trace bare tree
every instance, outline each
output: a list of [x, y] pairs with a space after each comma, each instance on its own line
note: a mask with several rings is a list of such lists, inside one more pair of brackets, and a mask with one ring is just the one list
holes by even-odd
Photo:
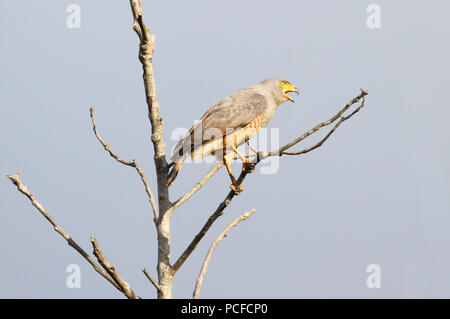
[[[135, 159], [128, 161], [119, 157], [103, 139], [98, 132], [93, 107], [90, 111], [94, 134], [102, 146], [117, 162], [135, 169], [142, 182], [149, 200], [154, 219], [157, 235], [158, 254], [157, 259], [157, 280], [153, 278], [145, 268], [141, 270], [157, 291], [158, 298], [172, 298], [172, 283], [177, 272], [189, 257], [217, 219], [224, 214], [225, 210], [236, 195], [235, 190], [228, 191], [223, 201], [219, 203], [216, 209], [207, 220], [204, 225], [187, 246], [181, 255], [172, 263], [170, 258], [171, 238], [171, 220], [173, 212], [185, 203], [211, 179], [223, 164], [217, 164], [183, 195], [173, 202], [169, 201], [169, 191], [166, 183], [169, 167], [166, 157], [166, 146], [163, 136], [163, 121], [160, 115], [160, 107], [157, 99], [152, 59], [154, 48], [155, 38], [143, 22], [142, 0], [130, 0], [133, 19], [133, 28], [139, 38], [139, 59], [142, 65], [146, 101], [151, 128], [151, 140], [154, 151], [155, 172], [157, 183], [157, 202], [143, 171]], [[293, 155], [305, 154], [323, 145], [341, 124], [352, 117], [364, 107], [367, 91], [361, 90], [360, 94], [351, 100], [330, 119], [320, 123], [295, 139], [276, 150], [266, 151], [252, 149], [253, 153], [245, 154], [251, 161], [253, 168], [264, 159], [272, 156]], [[96, 239], [92, 237], [93, 254], [97, 261], [79, 246], [35, 198], [19, 178], [20, 173], [6, 175], [20, 192], [24, 194], [44, 217], [48, 220], [57, 232], [101, 275], [128, 298], [133, 299], [138, 297], [127, 282], [119, 275], [117, 270], [107, 259], [102, 252]], [[243, 214], [231, 222], [212, 244], [208, 252], [197, 279], [194, 292], [194, 298], [198, 298], [209, 261], [216, 246], [239, 222], [248, 218], [254, 211], [254, 209]], [[298, 150], [292, 150], [292, 148], [316, 132], [332, 124], [334, 124], [325, 136], [318, 142], [311, 146]], [[236, 180], [239, 187], [253, 169], [244, 169]], [[350, 107], [360, 104], [350, 112]]]

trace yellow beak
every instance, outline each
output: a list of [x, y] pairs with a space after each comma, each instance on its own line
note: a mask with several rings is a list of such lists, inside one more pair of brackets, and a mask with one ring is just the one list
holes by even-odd
[[299, 94], [299, 90], [293, 85], [286, 85], [286, 86], [283, 90], [283, 92], [286, 98], [292, 102], [295, 102], [293, 98], [290, 97], [287, 93], [295, 92], [298, 96]]

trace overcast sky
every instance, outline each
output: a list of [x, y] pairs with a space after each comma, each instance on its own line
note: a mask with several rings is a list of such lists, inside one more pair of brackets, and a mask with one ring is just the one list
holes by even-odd
[[[165, 125], [164, 135], [170, 151], [177, 141], [171, 135], [188, 128], [211, 106], [234, 91], [269, 77], [283, 77], [297, 86], [301, 93], [295, 104], [287, 103], [279, 109], [268, 127], [279, 132], [279, 143], [286, 143], [334, 114], [363, 88], [369, 92], [365, 109], [343, 124], [321, 148], [302, 156], [281, 158], [275, 174], [262, 174], [259, 168], [245, 180], [243, 193], [236, 198], [175, 277], [173, 295], [178, 298], [191, 297], [197, 275], [209, 245], [231, 220], [252, 207], [258, 211], [232, 231], [216, 250], [203, 283], [202, 298], [345, 298], [450, 297], [450, 219], [449, 74], [449, 1], [255, 1], [144, 1], [144, 18], [157, 40], [154, 58], [157, 92]], [[154, 298], [156, 293], [140, 271], [144, 266], [156, 277], [156, 235], [146, 194], [135, 171], [114, 161], [101, 147], [92, 132], [88, 108], [95, 107], [98, 129], [110, 146], [125, 159], [137, 158], [156, 192], [152, 149], [142, 81], [142, 69], [137, 57], [138, 45], [128, 1], [0, 1], [1, 76], [0, 81], [0, 255], [0, 298], [124, 298], [61, 238], [4, 175], [21, 171], [21, 179], [48, 211], [83, 248], [91, 253], [90, 236], [96, 236], [105, 254], [140, 297]], [[177, 258], [226, 194], [230, 183], [224, 168], [191, 201], [174, 213], [172, 221], [172, 260]], [[213, 164], [203, 162], [185, 165], [170, 190], [173, 201], [197, 181]], [[66, 286], [67, 266], [73, 264], [81, 266], [81, 288], [70, 288]], [[81, 28], [67, 28], [67, 6], [74, 3], [81, 7]], [[381, 269], [381, 288], [367, 287], [368, 265], [374, 264]], [[379, 28], [368, 28], [368, 5], [378, 3], [381, 13]], [[311, 145], [320, 136], [297, 147]]]

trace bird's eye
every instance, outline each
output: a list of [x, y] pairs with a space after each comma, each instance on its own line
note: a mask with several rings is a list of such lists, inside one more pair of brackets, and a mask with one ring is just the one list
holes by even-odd
[[285, 83], [283, 81], [280, 85], [281, 88], [284, 88], [285, 87]]

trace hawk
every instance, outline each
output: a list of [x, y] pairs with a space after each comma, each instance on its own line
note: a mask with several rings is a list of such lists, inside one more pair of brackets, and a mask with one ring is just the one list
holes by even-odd
[[266, 126], [273, 116], [278, 106], [289, 100], [295, 102], [287, 93], [293, 92], [299, 94], [298, 89], [288, 81], [278, 78], [269, 78], [257, 84], [241, 89], [212, 106], [176, 145], [171, 158], [173, 167], [168, 175], [166, 184], [168, 188], [174, 181], [185, 159], [190, 156], [193, 160], [213, 155], [225, 165], [232, 182], [230, 188], [238, 193], [243, 190], [242, 186], [238, 186], [230, 164], [236, 153], [243, 161], [243, 170], [250, 161], [236, 148], [256, 135], [262, 128]]

